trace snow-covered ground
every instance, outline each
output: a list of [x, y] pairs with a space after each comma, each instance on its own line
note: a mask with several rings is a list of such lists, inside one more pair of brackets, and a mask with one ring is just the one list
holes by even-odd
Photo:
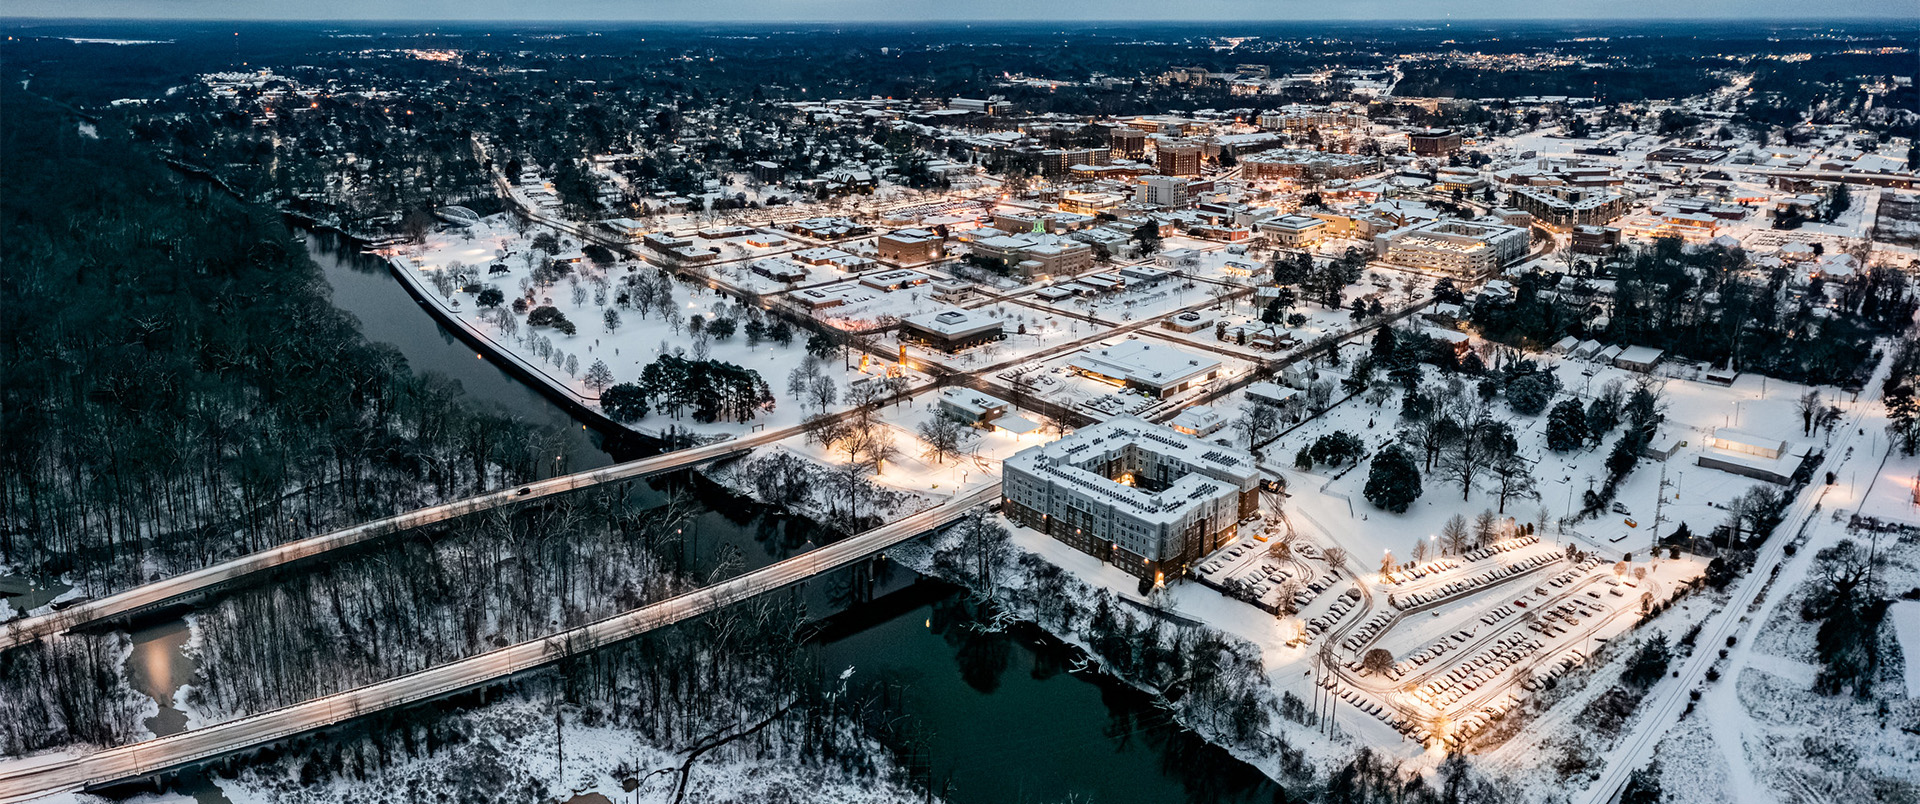
[[[795, 426], [819, 409], [785, 393], [788, 373], [805, 359], [807, 332], [798, 329], [787, 346], [765, 341], [753, 345], [742, 330], [725, 339], [692, 336], [686, 324], [691, 316], [733, 318], [741, 328], [752, 313], [723, 293], [675, 279], [671, 283], [671, 317], [657, 310], [645, 313], [616, 303], [628, 280], [654, 273], [654, 267], [628, 260], [601, 267], [582, 259], [565, 278], [545, 287], [533, 283], [528, 259], [532, 233], [521, 235], [504, 216], [492, 216], [467, 231], [434, 233], [422, 247], [405, 248], [392, 255], [403, 277], [470, 332], [486, 339], [541, 379], [587, 406], [598, 406], [598, 392], [586, 384], [587, 372], [595, 362], [605, 362], [615, 383], [636, 381], [644, 367], [663, 353], [702, 354], [758, 372], [777, 397], [775, 408], [748, 422], [697, 423], [688, 418], [674, 419], [657, 412], [631, 425], [637, 429], [656, 432], [670, 426], [707, 434], [743, 435], [758, 428], [779, 429]], [[578, 328], [574, 334], [516, 321], [510, 331], [498, 322], [499, 316], [513, 314], [504, 307], [532, 292], [534, 306], [552, 305]], [[476, 285], [501, 289], [507, 300], [498, 312], [480, 308], [475, 294], [456, 287], [444, 294], [431, 276], [457, 262], [468, 268]], [[875, 363], [863, 371], [831, 358], [821, 368], [839, 387], [842, 400], [847, 383], [866, 377], [884, 377], [888, 367]], [[619, 317], [616, 326], [608, 328], [605, 313], [611, 309]], [[907, 372], [911, 384], [923, 385], [928, 378]], [[842, 401], [826, 407], [829, 412], [846, 409]], [[495, 274], [489, 269], [496, 264], [507, 270]]]
[[[676, 795], [677, 772], [687, 755], [651, 744], [634, 729], [584, 723], [574, 714], [563, 717], [564, 774], [555, 739], [555, 719], [548, 701], [514, 697], [453, 716], [467, 738], [415, 756], [382, 752], [389, 764], [378, 772], [357, 774], [342, 766], [310, 772], [315, 776], [303, 784], [302, 774], [311, 761], [304, 752], [246, 768], [236, 779], [216, 778], [211, 784], [233, 804], [397, 804], [429, 800], [484, 802], [559, 801], [570, 802], [753, 802], [770, 801], [899, 804], [923, 800], [920, 794], [890, 780], [893, 768], [877, 745], [870, 756], [880, 765], [878, 775], [851, 771], [829, 764], [786, 757], [758, 758], [719, 752], [695, 762], [683, 798]], [[118, 799], [133, 804], [183, 804], [207, 799], [164, 792]], [[101, 804], [109, 799], [75, 792], [41, 799], [44, 804]], [[371, 747], [346, 754], [343, 762], [363, 766], [374, 759]], [[637, 779], [645, 779], [632, 791], [626, 785]]]

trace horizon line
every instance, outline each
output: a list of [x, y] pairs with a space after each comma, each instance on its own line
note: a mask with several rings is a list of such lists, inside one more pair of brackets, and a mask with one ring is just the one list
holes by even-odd
[[1869, 15], [1846, 15], [1823, 17], [1756, 17], [1736, 14], [1681, 17], [1648, 17], [1614, 18], [1568, 16], [1460, 17], [1384, 19], [1331, 17], [1278, 19], [1256, 18], [1207, 20], [1139, 18], [1096, 22], [1051, 20], [1042, 18], [981, 21], [963, 18], [907, 20], [901, 19], [819, 19], [807, 18], [752, 20], [730, 19], [657, 19], [615, 18], [547, 19], [508, 17], [487, 17], [458, 20], [428, 17], [364, 17], [356, 18], [278, 17], [66, 16], [0, 15], [0, 24], [19, 22], [153, 22], [375, 24], [410, 23], [443, 25], [508, 24], [592, 25], [610, 24], [779, 26], [784, 25], [864, 25], [998, 27], [1029, 24], [1068, 28], [1096, 28], [1143, 24], [1188, 27], [1219, 25], [1334, 23], [1387, 25], [1497, 23], [1561, 23], [1656, 24], [1710, 22], [1747, 22], [1753, 24], [1818, 24], [1876, 22], [1889, 24], [1920, 23], [1920, 7], [1907, 16]]

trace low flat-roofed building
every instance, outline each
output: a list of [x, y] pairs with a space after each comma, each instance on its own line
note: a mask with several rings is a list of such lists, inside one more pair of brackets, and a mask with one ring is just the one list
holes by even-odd
[[783, 258], [764, 258], [751, 262], [750, 267], [753, 273], [780, 282], [791, 283], [805, 280], [810, 275], [806, 267]]
[[839, 306], [847, 303], [847, 299], [840, 289], [832, 288], [809, 288], [792, 292], [788, 297], [809, 310], [819, 310]]
[[990, 341], [1005, 339], [1002, 321], [978, 312], [955, 308], [948, 308], [902, 318], [898, 335], [902, 342], [913, 343], [952, 354]]
[[616, 218], [602, 221], [601, 226], [629, 243], [636, 243], [641, 241], [647, 233], [648, 227], [639, 221], [629, 218]]
[[1611, 364], [1618, 368], [1645, 373], [1650, 371], [1664, 358], [1664, 351], [1658, 348], [1642, 346], [1633, 346], [1623, 350], [1611, 360]]
[[1718, 428], [1706, 439], [1705, 448], [1696, 460], [1698, 465], [1778, 484], [1788, 484], [1810, 452], [1805, 445], [1786, 439], [1763, 436], [1732, 428]]
[[971, 297], [974, 293], [974, 287], [972, 283], [962, 280], [936, 280], [931, 283], [932, 296], [935, 300], [952, 303], [961, 301]]
[[1076, 354], [1068, 363], [1071, 369], [1081, 374], [1164, 398], [1211, 380], [1217, 376], [1221, 365], [1220, 360], [1195, 354], [1167, 345], [1151, 343], [1143, 339], [1134, 339], [1110, 346], [1091, 347]]
[[1010, 408], [1010, 402], [969, 388], [955, 386], [942, 389], [937, 403], [940, 414], [974, 427], [989, 428], [994, 420], [1006, 414]]
[[1087, 426], [1052, 443], [1023, 450], [1003, 462], [1003, 509], [1013, 522], [1046, 534], [1142, 578], [1178, 578], [1189, 566], [1233, 536], [1239, 522], [1258, 511], [1259, 473], [1252, 453], [1213, 444], [1128, 415]]
[[1224, 428], [1228, 422], [1226, 417], [1211, 407], [1202, 405], [1196, 405], [1183, 410], [1168, 424], [1172, 429], [1183, 434], [1196, 437], [1206, 437]]
[[916, 271], [901, 269], [867, 274], [860, 277], [860, 283], [874, 288], [891, 291], [920, 285], [932, 281], [932, 276]]
[[802, 250], [793, 254], [792, 259], [812, 266], [830, 265], [838, 267], [843, 262], [856, 256], [838, 249], [821, 247]]
[[1216, 319], [1212, 314], [1200, 311], [1188, 311], [1168, 318], [1162, 321], [1162, 328], [1184, 333], [1197, 331], [1213, 325]]
[[992, 236], [979, 239], [972, 244], [974, 254], [984, 258], [1002, 260], [1027, 279], [1043, 276], [1064, 276], [1076, 274], [1089, 269], [1093, 264], [1093, 249], [1089, 244], [1057, 235], [1025, 233], [1019, 234]]

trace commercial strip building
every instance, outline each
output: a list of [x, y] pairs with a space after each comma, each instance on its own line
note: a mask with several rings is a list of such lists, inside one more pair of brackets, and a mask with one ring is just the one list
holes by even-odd
[[1810, 452], [1807, 446], [1793, 441], [1763, 436], [1731, 428], [1720, 427], [1705, 441], [1705, 449], [1696, 460], [1698, 465], [1782, 485], [1791, 483], [1793, 476]]
[[1257, 512], [1259, 479], [1254, 456], [1242, 450], [1219, 446], [1131, 417], [1119, 417], [1083, 428], [1052, 443], [1023, 450], [1003, 462], [1003, 510], [1014, 523], [1040, 531], [1142, 578], [1181, 577], [1187, 567], [1231, 538], [1239, 521]]
[[1386, 262], [1413, 268], [1438, 271], [1465, 277], [1477, 277], [1487, 275], [1524, 256], [1529, 242], [1527, 229], [1501, 224], [1444, 218], [1438, 220], [1377, 235], [1374, 240], [1376, 254]]

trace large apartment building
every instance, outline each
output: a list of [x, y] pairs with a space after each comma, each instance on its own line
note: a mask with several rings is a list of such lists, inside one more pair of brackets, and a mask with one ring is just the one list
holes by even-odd
[[1190, 565], [1232, 537], [1239, 521], [1257, 512], [1259, 476], [1254, 457], [1246, 451], [1220, 446], [1132, 417], [1118, 417], [1080, 429], [1057, 441], [1021, 451], [1003, 463], [1003, 509], [1013, 522], [1040, 531], [1142, 578], [1181, 577]]
[[1438, 271], [1464, 277], [1477, 277], [1487, 275], [1524, 256], [1529, 242], [1528, 229], [1503, 224], [1443, 218], [1438, 220], [1375, 235], [1375, 254], [1387, 262], [1411, 268]]
[[1630, 207], [1629, 199], [1624, 195], [1603, 189], [1568, 186], [1519, 187], [1510, 195], [1513, 207], [1527, 212], [1543, 224], [1563, 231], [1575, 226], [1606, 225], [1627, 212]]

